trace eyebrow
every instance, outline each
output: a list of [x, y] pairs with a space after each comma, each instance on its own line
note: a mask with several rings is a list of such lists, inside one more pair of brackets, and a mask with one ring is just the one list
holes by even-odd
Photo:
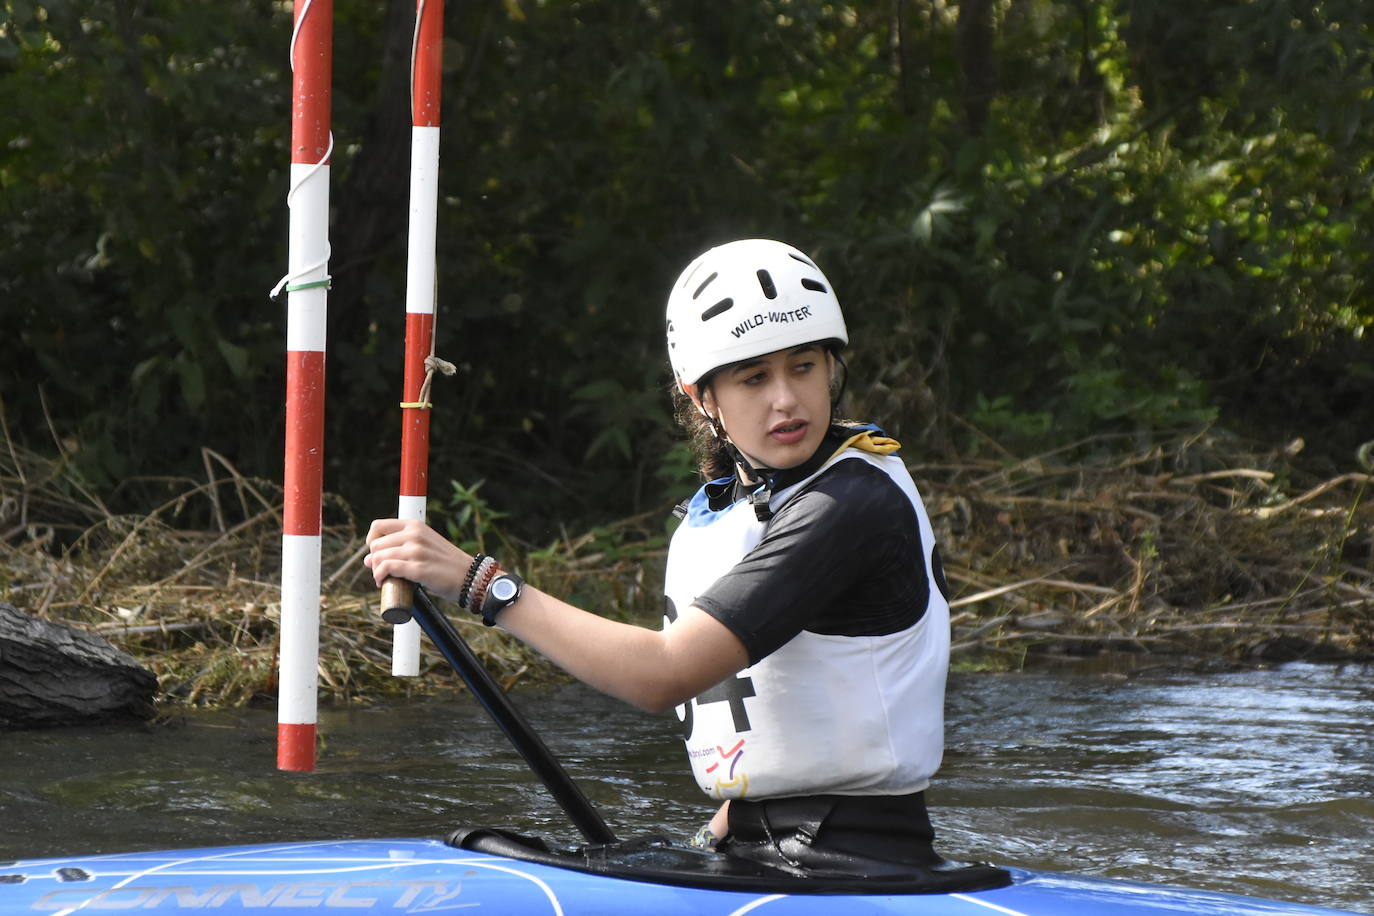
[[[765, 358], [761, 356], [740, 361], [728, 367], [728, 371], [733, 373], [750, 369], [761, 365]], [[806, 343], [787, 350], [787, 356], [792, 356], [810, 351], [819, 351], [823, 349], [816, 343]]]

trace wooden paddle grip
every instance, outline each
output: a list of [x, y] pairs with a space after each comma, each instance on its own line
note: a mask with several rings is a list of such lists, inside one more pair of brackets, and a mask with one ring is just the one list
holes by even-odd
[[385, 622], [395, 625], [407, 623], [412, 619], [412, 611], [414, 600], [414, 586], [409, 580], [392, 577], [383, 582], [381, 588], [381, 617]]

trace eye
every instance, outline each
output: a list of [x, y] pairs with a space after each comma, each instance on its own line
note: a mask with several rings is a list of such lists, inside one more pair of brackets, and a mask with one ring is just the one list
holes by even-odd
[[740, 384], [751, 386], [761, 384], [766, 374], [760, 370], [740, 376], [739, 380]]

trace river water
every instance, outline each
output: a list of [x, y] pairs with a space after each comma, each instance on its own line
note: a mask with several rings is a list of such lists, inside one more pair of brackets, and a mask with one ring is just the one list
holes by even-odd
[[[929, 795], [943, 853], [950, 857], [1230, 891], [1374, 912], [1374, 670], [1358, 666], [1295, 665], [1211, 673], [1158, 668], [1122, 676], [1060, 672], [953, 675], [950, 682], [946, 763]], [[508, 825], [571, 846], [580, 838], [469, 696], [456, 694], [321, 711], [319, 768], [309, 775], [275, 771], [275, 712], [267, 709], [184, 714], [170, 724], [0, 733], [0, 858], [354, 836], [439, 836], [462, 824]], [[673, 717], [644, 716], [575, 684], [516, 692], [515, 700], [619, 836], [694, 832], [711, 810], [687, 776]]]

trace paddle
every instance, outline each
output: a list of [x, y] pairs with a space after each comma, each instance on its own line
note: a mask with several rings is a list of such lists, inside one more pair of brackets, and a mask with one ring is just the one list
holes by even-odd
[[414, 591], [413, 617], [548, 790], [589, 843], [605, 845], [617, 842], [616, 836], [533, 729], [491, 677], [453, 625], [435, 606], [424, 589], [417, 586]]

